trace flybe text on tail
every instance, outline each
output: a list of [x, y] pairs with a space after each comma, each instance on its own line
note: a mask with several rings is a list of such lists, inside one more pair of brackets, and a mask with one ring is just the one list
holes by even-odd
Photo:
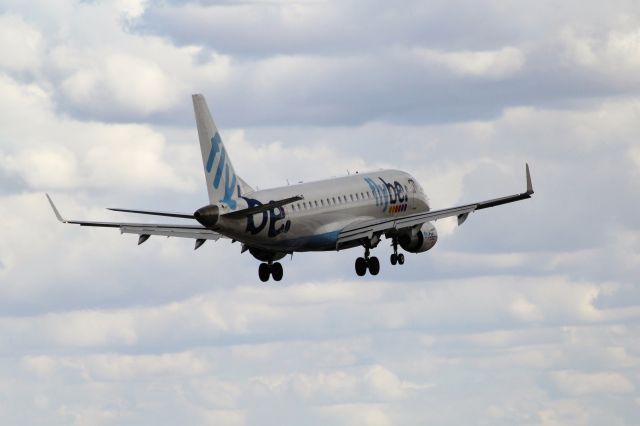
[[217, 190], [220, 186], [222, 180], [223, 172], [224, 170], [224, 196], [220, 201], [226, 204], [232, 209], [236, 209], [236, 202], [233, 198], [233, 194], [236, 186], [236, 175], [228, 163], [227, 159], [226, 150], [222, 142], [218, 132], [217, 131], [211, 141], [211, 149], [207, 161], [206, 170], [209, 175], [212, 171], [214, 162], [217, 157], [219, 157], [218, 163], [212, 183], [214, 189]]

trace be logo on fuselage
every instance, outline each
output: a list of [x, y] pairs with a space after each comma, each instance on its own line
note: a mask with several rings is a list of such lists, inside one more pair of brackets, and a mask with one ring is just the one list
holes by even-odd
[[[286, 216], [284, 208], [276, 207], [275, 208], [253, 215], [247, 217], [247, 224], [245, 232], [255, 235], [263, 231], [268, 224], [268, 230], [267, 234], [270, 239], [282, 233], [287, 233], [292, 225], [289, 219], [282, 223]], [[259, 200], [246, 197], [242, 197], [247, 203], [249, 208], [264, 205]], [[253, 217], [259, 217], [260, 221], [255, 221]]]
[[224, 197], [219, 201], [228, 205], [233, 211], [236, 207], [236, 202], [233, 198], [233, 194], [236, 186], [236, 176], [227, 161], [226, 151], [222, 143], [218, 132], [211, 138], [211, 149], [208, 158], [206, 168], [208, 174], [211, 173], [215, 159], [218, 157], [218, 152], [220, 155], [220, 159], [217, 166], [212, 184], [216, 190], [220, 187], [223, 171], [223, 169], [225, 174], [224, 191]]

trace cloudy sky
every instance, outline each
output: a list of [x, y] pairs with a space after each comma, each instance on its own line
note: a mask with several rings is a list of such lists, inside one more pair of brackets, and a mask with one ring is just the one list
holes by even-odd
[[[563, 424], [620, 425], [640, 423], [640, 97], [640, 3], [635, 0], [586, 1], [410, 0], [280, 1], [0, 0], [0, 357], [0, 420], [2, 424], [152, 424], [285, 425]], [[134, 207], [191, 212], [207, 202], [190, 94], [205, 93], [239, 175], [261, 188], [386, 167], [402, 168], [419, 178], [436, 208], [522, 191], [525, 161], [530, 163], [536, 192], [534, 199], [473, 214], [461, 228], [449, 221], [437, 222], [441, 240], [431, 252], [407, 256], [405, 267], [390, 267], [386, 243], [374, 251], [383, 260], [381, 275], [358, 280], [352, 268], [358, 250], [323, 254], [298, 254], [284, 261], [285, 279], [265, 286], [257, 280], [257, 261], [229, 242], [208, 243], [195, 253], [192, 241], [154, 238], [138, 248], [135, 237], [110, 230], [64, 226], [56, 222], [43, 194], [49, 191], [66, 216], [81, 219], [123, 219], [103, 207]]]

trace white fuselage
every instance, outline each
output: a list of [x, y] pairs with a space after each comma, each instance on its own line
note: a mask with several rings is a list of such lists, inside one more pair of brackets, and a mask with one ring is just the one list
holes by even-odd
[[371, 173], [355, 174], [343, 177], [252, 192], [237, 199], [236, 209], [248, 208], [299, 195], [305, 199], [241, 219], [224, 218], [224, 213], [231, 212], [230, 208], [222, 204], [221, 217], [214, 230], [252, 247], [282, 252], [335, 250], [339, 232], [352, 223], [374, 219], [393, 217], [400, 217], [429, 210], [427, 198], [419, 183], [408, 173], [396, 170], [385, 170]]

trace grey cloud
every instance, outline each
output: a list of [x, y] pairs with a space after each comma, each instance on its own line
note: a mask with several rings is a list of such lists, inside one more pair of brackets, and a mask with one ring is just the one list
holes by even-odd
[[565, 3], [561, 9], [552, 1], [538, 2], [534, 7], [529, 4], [498, 4], [489, 1], [477, 2], [462, 0], [451, 2], [436, 0], [427, 2], [417, 1], [404, 2], [400, 8], [382, 1], [309, 2], [169, 2], [150, 5], [134, 26], [138, 31], [167, 35], [179, 43], [205, 45], [217, 51], [241, 55], [307, 54], [311, 52], [323, 54], [334, 52], [360, 52], [364, 49], [378, 49], [382, 47], [400, 45], [436, 47], [446, 50], [491, 50], [512, 42], [520, 43], [542, 40], [558, 29], [576, 22], [592, 24], [591, 31], [612, 25], [611, 10], [637, 9], [637, 4], [627, 0], [614, 2], [606, 6], [575, 1]]
[[[194, 350], [190, 352], [148, 356], [70, 354], [40, 359], [36, 356], [11, 361], [13, 377], [23, 378], [19, 383], [37, 383], [42, 393], [57, 386], [60, 391], [48, 393], [49, 407], [26, 411], [35, 416], [67, 401], [79, 401], [83, 404], [68, 404], [69, 408], [96, 407], [111, 411], [115, 421], [155, 422], [157, 414], [166, 412], [171, 423], [175, 413], [205, 424], [201, 410], [238, 410], [249, 423], [272, 411], [262, 420], [276, 424], [305, 415], [313, 422], [326, 423], [329, 419], [321, 417], [318, 408], [354, 404], [361, 412], [370, 404], [382, 404], [384, 414], [398, 423], [409, 424], [467, 422], [485, 416], [497, 424], [537, 420], [556, 414], [571, 422], [584, 416], [592, 420], [615, 416], [632, 423], [634, 408], [633, 400], [620, 393], [603, 398], [596, 395], [586, 395], [574, 401], [570, 410], [562, 406], [563, 398], [554, 399], [555, 384], [549, 379], [555, 371], [565, 370], [570, 359], [595, 353], [604, 354], [618, 344], [630, 348], [627, 333], [616, 336], [605, 329], [590, 326], [583, 329], [515, 332], [505, 337], [505, 344], [491, 344], [492, 338], [500, 342], [501, 336], [476, 334], [437, 337], [415, 332], [379, 333], [368, 338], [344, 338], [315, 343], [307, 341], [250, 344]], [[381, 368], [406, 385], [406, 390], [395, 399], [386, 399], [367, 384], [367, 375]], [[3, 401], [29, 407], [35, 403], [21, 397], [23, 390], [19, 387]], [[453, 394], [469, 401], [462, 412], [454, 410]], [[626, 371], [622, 365], [605, 356], [610, 366], [609, 375]], [[196, 375], [185, 370], [185, 360], [203, 370]], [[570, 369], [588, 373], [591, 362]], [[175, 386], [171, 374], [181, 370], [179, 386]], [[345, 419], [340, 416], [331, 419], [331, 423], [339, 423]], [[131, 367], [141, 363], [146, 366], [137, 371]], [[295, 402], [295, 407], [290, 410], [287, 401]], [[337, 396], [343, 404], [334, 404]], [[71, 380], [76, 386], [65, 386]], [[586, 342], [583, 336], [593, 336]], [[307, 373], [307, 368], [318, 373]]]
[[[141, 111], [109, 93], [109, 81], [98, 80], [99, 93], [87, 100], [74, 99], [62, 89], [72, 75], [47, 61], [47, 74], [57, 88], [54, 93], [59, 109], [78, 118], [105, 121], [167, 123], [192, 126], [188, 92], [204, 92], [221, 107], [219, 115], [228, 126], [287, 125], [350, 125], [379, 120], [406, 123], [431, 123], [495, 118], [507, 107], [518, 105], [561, 105], [569, 107], [589, 99], [637, 93], [638, 79], [625, 79], [576, 63], [562, 43], [562, 31], [577, 19], [569, 12], [548, 23], [552, 27], [543, 29], [531, 24], [532, 17], [525, 13], [512, 13], [513, 21], [504, 19], [504, 15], [514, 12], [491, 4], [463, 2], [453, 7], [447, 2], [410, 5], [400, 10], [354, 2], [339, 6], [315, 3], [300, 5], [301, 10], [318, 7], [327, 12], [320, 17], [313, 13], [309, 19], [317, 26], [318, 45], [327, 37], [338, 47], [353, 46], [345, 51], [324, 48], [314, 49], [315, 44], [287, 31], [297, 31], [308, 37], [314, 32], [292, 19], [293, 30], [287, 22], [265, 18], [273, 28], [264, 30], [272, 35], [255, 36], [257, 41], [267, 43], [262, 55], [244, 55], [217, 33], [238, 41], [253, 34], [237, 23], [248, 18], [251, 28], [262, 28], [253, 21], [262, 13], [280, 15], [295, 5], [269, 3], [215, 6], [202, 8], [192, 5], [167, 6], [149, 5], [139, 25], [158, 23], [156, 42], [171, 32], [171, 25], [155, 15], [164, 13], [184, 31], [201, 30], [231, 51], [209, 46], [214, 51], [229, 53], [230, 75], [217, 81], [202, 73], [195, 76], [184, 71], [185, 67], [203, 70], [210, 60], [204, 51], [181, 57], [179, 62], [167, 63], [163, 55], [138, 49], [145, 41], [146, 31], [123, 29], [118, 21], [100, 25], [106, 30], [119, 33], [113, 43], [134, 45], [139, 58], [160, 68], [173, 83], [185, 87], [185, 98], [172, 106]], [[510, 48], [520, 49], [525, 59], [525, 68], [497, 79], [460, 75], [430, 60], [424, 63], [416, 59], [414, 49], [428, 48], [444, 54], [455, 52], [466, 54]], [[599, 10], [590, 7], [581, 16], [594, 24], [583, 37], [594, 37], [599, 47], [595, 54], [602, 57], [613, 21], [600, 19]], [[354, 27], [345, 22], [334, 30], [321, 19], [348, 21], [355, 15], [371, 23], [359, 30], [363, 36], [350, 37], [342, 33]], [[487, 28], [509, 28], [498, 42], [482, 43], [478, 34], [487, 35]], [[453, 33], [441, 36], [448, 44], [431, 43], [430, 31], [440, 31], [445, 27]], [[232, 14], [229, 19], [219, 19], [228, 26], [212, 26], [208, 13]], [[188, 44], [207, 46], [207, 37], [196, 36]], [[299, 51], [277, 51], [288, 43], [299, 43]], [[499, 23], [478, 28], [473, 25], [487, 22]], [[190, 25], [178, 23], [185, 13]], [[542, 11], [557, 7], [545, 3]], [[60, 42], [53, 38], [50, 51]], [[617, 7], [624, 8], [628, 2], [619, 2]], [[379, 30], [397, 27], [397, 32]], [[204, 19], [200, 27], [192, 21]], [[139, 86], [139, 81], [133, 79], [132, 86]], [[129, 78], [123, 69], [121, 78]], [[84, 35], [80, 26], [78, 37]], [[86, 71], [86, 63], [79, 71]]]

